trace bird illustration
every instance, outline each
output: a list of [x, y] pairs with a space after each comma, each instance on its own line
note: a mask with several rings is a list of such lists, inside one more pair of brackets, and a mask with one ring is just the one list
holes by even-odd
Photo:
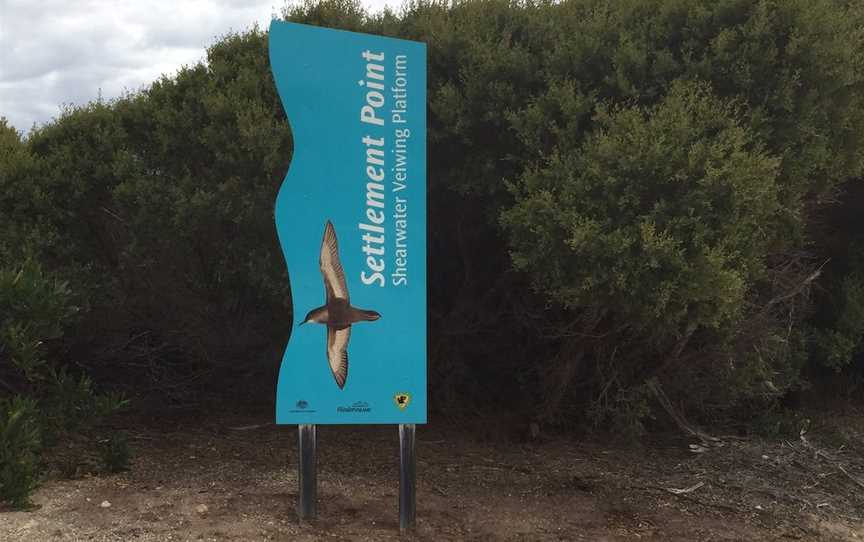
[[350, 300], [343, 269], [339, 257], [337, 236], [332, 223], [328, 220], [326, 224], [320, 252], [319, 264], [325, 288], [325, 304], [310, 311], [300, 325], [310, 322], [327, 324], [327, 358], [336, 383], [340, 389], [344, 389], [348, 370], [348, 346], [352, 324], [362, 321], [376, 321], [382, 316], [375, 311], [356, 308], [350, 305]]

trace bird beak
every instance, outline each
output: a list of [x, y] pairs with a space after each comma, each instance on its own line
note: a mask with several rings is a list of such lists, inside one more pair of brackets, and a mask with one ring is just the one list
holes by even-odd
[[306, 321], [302, 321], [304, 322], [300, 322], [298, 325], [298, 327], [299, 327], [306, 323]]

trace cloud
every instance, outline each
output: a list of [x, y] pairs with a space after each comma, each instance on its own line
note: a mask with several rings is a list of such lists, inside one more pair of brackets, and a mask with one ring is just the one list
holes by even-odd
[[[272, 15], [280, 13], [285, 4], [283, 0], [87, 0], [0, 0], [0, 116], [6, 117], [19, 131], [26, 132], [35, 124], [42, 124], [60, 115], [62, 105], [82, 105], [101, 97], [110, 99], [145, 87], [164, 74], [171, 75], [185, 65], [192, 65], [205, 58], [206, 48], [228, 33], [247, 30], [257, 23], [262, 30], [268, 26]], [[380, 9], [384, 4], [397, 5], [394, 0], [364, 0], [371, 10]]]

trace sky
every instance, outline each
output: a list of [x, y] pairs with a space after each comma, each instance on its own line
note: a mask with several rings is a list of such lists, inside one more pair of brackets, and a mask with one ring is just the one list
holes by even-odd
[[[35, 124], [43, 124], [59, 116], [63, 105], [83, 105], [100, 97], [109, 100], [141, 89], [164, 74], [171, 75], [184, 65], [192, 65], [204, 59], [206, 48], [228, 33], [244, 31], [256, 24], [266, 30], [274, 13], [279, 14], [287, 3], [283, 0], [0, 0], [0, 116], [25, 135]], [[362, 0], [369, 11], [378, 11], [386, 5], [394, 7], [401, 3], [397, 0]]]

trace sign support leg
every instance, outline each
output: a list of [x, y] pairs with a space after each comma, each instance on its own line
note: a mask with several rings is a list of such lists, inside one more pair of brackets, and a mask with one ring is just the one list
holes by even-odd
[[316, 425], [298, 425], [299, 467], [298, 479], [299, 491], [298, 514], [300, 520], [306, 520], [315, 519], [317, 515], [317, 456]]
[[399, 424], [400, 457], [400, 480], [399, 503], [399, 517], [400, 531], [406, 531], [413, 530], [416, 526], [416, 471], [415, 448], [415, 424]]

